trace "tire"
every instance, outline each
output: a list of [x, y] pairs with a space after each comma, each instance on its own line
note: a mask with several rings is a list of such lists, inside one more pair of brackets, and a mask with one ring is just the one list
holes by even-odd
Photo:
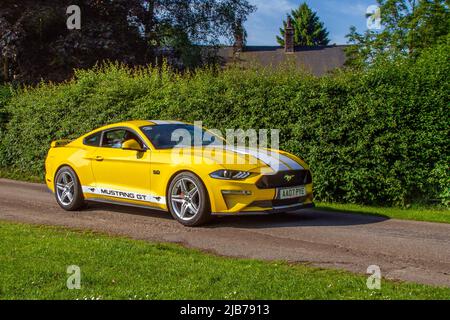
[[210, 203], [207, 191], [202, 181], [195, 175], [189, 172], [182, 172], [175, 176], [170, 183], [167, 194], [168, 203], [168, 207], [171, 214], [177, 221], [186, 226], [192, 227], [199, 226], [208, 222], [211, 218], [211, 214]]
[[56, 200], [60, 207], [67, 211], [76, 211], [80, 209], [85, 206], [84, 196], [82, 192], [81, 185], [77, 176], [73, 169], [67, 166], [63, 166], [57, 171], [54, 182], [55, 194]]

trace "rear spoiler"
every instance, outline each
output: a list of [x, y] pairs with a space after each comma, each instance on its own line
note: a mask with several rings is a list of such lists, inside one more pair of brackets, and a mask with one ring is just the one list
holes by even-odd
[[51, 142], [51, 148], [63, 147], [64, 146], [71, 142], [73, 140], [56, 140]]

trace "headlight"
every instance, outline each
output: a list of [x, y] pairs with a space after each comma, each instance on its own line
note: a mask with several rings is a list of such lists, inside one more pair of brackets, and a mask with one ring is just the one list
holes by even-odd
[[226, 170], [219, 170], [210, 174], [211, 177], [216, 179], [231, 180], [241, 180], [245, 179], [251, 175], [251, 173], [249, 172], [244, 171]]

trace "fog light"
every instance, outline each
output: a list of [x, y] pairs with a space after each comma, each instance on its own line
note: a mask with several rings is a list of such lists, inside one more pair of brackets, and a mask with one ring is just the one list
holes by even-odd
[[251, 191], [245, 190], [222, 190], [222, 194], [225, 195], [251, 195], [252, 193]]

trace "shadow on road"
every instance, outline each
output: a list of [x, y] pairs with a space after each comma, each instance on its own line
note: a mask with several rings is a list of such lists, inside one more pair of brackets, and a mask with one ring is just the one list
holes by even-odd
[[107, 211], [127, 214], [140, 216], [144, 216], [164, 219], [167, 220], [173, 220], [172, 216], [168, 212], [157, 210], [144, 208], [121, 205], [94, 202], [89, 202], [87, 207], [81, 211]]
[[288, 213], [263, 216], [243, 216], [239, 217], [233, 216], [223, 217], [219, 217], [206, 227], [212, 228], [221, 227], [246, 228], [279, 228], [286, 227], [333, 226], [343, 226], [362, 225], [379, 223], [388, 220], [388, 217], [346, 213], [340, 212], [323, 211], [315, 209], [310, 209], [306, 210], [302, 210], [294, 213]]
[[[294, 213], [288, 213], [269, 215], [228, 216], [215, 217], [211, 222], [202, 228], [224, 228], [222, 227], [235, 228], [251, 229], [258, 228], [270, 228], [324, 226], [343, 226], [362, 225], [379, 223], [388, 220], [389, 217], [350, 213], [342, 211], [325, 211], [318, 209], [307, 209], [298, 211]], [[86, 211], [92, 211], [103, 210], [133, 215], [157, 218], [168, 220], [173, 220], [172, 216], [166, 212], [142, 208], [130, 207], [118, 205], [97, 203], [90, 203]]]

